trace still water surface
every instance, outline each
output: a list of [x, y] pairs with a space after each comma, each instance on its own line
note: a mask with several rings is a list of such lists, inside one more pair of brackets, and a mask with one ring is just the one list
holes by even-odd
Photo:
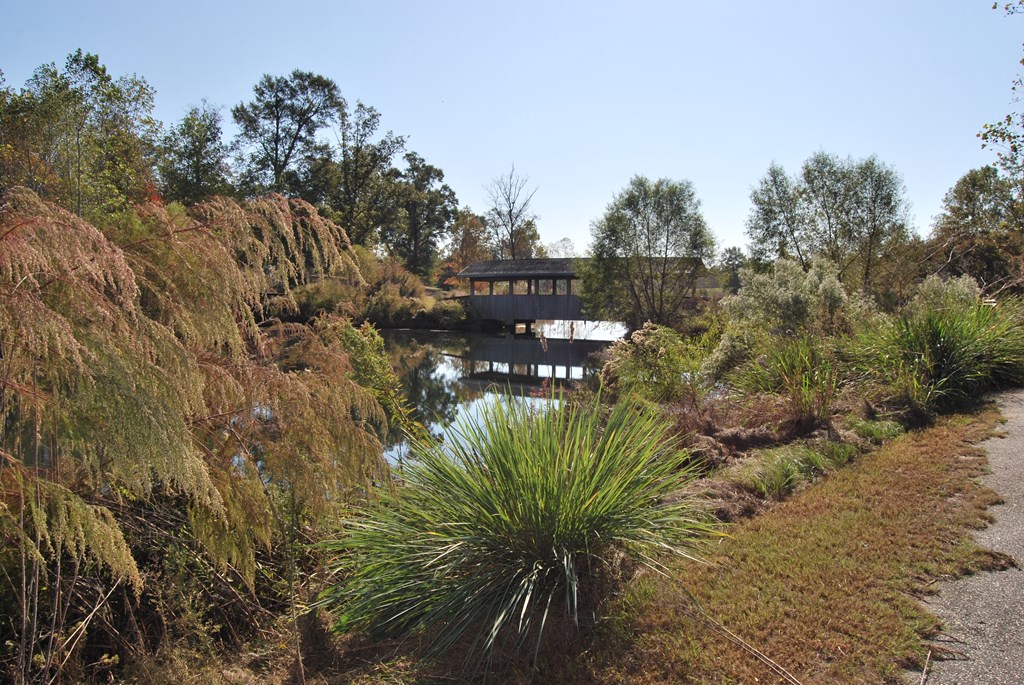
[[[391, 364], [399, 375], [408, 401], [414, 408], [414, 418], [439, 437], [455, 421], [478, 416], [483, 406], [503, 395], [511, 394], [524, 402], [541, 405], [552, 400], [545, 396], [550, 385], [580, 379], [598, 371], [597, 364], [592, 357], [626, 332], [624, 325], [607, 322], [560, 322], [538, 322], [535, 328], [538, 337], [402, 330], [386, 330], [381, 332]], [[400, 432], [389, 436], [385, 457], [394, 465], [399, 465], [408, 455], [408, 446]]]

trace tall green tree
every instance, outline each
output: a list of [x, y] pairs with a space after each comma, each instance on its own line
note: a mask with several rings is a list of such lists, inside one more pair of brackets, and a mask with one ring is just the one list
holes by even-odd
[[722, 253], [719, 260], [719, 267], [724, 276], [725, 286], [732, 294], [736, 294], [741, 286], [741, 279], [740, 275], [741, 271], [747, 264], [747, 260], [741, 248], [733, 246], [725, 249]]
[[406, 169], [400, 175], [400, 202], [401, 212], [398, 222], [386, 228], [383, 242], [392, 254], [400, 259], [406, 269], [422, 278], [428, 278], [433, 272], [437, 261], [440, 242], [449, 229], [457, 214], [458, 204], [454, 191], [444, 182], [444, 174], [440, 169], [429, 164], [415, 152], [405, 154]]
[[244, 186], [249, 192], [257, 194], [267, 191], [286, 192], [290, 178], [297, 172], [295, 168], [302, 155], [316, 145], [316, 135], [337, 116], [344, 102], [336, 83], [327, 77], [302, 70], [295, 70], [288, 76], [264, 75], [254, 87], [254, 99], [247, 103], [241, 103], [232, 108], [232, 116], [239, 129], [237, 143], [243, 155], [242, 177]]
[[154, 91], [143, 79], [134, 75], [113, 78], [96, 55], [79, 50], [69, 55], [62, 69], [51, 63], [38, 68], [20, 92], [6, 91], [0, 101], [0, 188], [24, 185], [80, 215], [95, 219], [147, 199], [154, 191], [152, 170], [159, 126], [152, 113]]
[[357, 101], [356, 107], [350, 111], [346, 108], [342, 108], [337, 126], [337, 156], [339, 183], [331, 197], [330, 205], [354, 242], [372, 245], [379, 236], [380, 227], [394, 214], [395, 198], [389, 181], [395, 178], [391, 172], [393, 159], [405, 149], [405, 138], [389, 131], [379, 135], [380, 113], [374, 108]]
[[178, 124], [171, 127], [163, 137], [158, 170], [161, 181], [161, 191], [165, 200], [178, 201], [190, 205], [215, 195], [230, 193], [232, 189], [229, 180], [228, 149], [222, 140], [221, 118], [218, 110], [204, 101], [200, 106], [191, 108]]
[[971, 275], [986, 292], [997, 292], [1007, 289], [1019, 289], [1024, 281], [1024, 210], [1017, 198], [1015, 182], [1001, 175], [993, 165], [967, 171], [944, 196], [942, 213], [937, 217], [930, 240], [934, 270], [953, 276]]
[[772, 162], [765, 176], [751, 193], [752, 208], [747, 223], [747, 234], [751, 242], [751, 254], [757, 262], [771, 262], [780, 257], [797, 259], [803, 268], [809, 268], [810, 241], [807, 218], [802, 204], [799, 179], [790, 178], [779, 164]]
[[700, 211], [700, 204], [691, 182], [662, 179], [653, 182], [642, 176], [635, 176], [623, 191], [616, 195], [603, 217], [593, 223], [591, 257], [581, 272], [584, 303], [589, 312], [597, 318], [623, 321], [636, 329], [646, 321], [670, 326], [682, 324], [698, 276], [714, 257], [715, 241]]
[[747, 234], [751, 242], [751, 253], [755, 260], [762, 263], [781, 258], [794, 258], [806, 271], [815, 257], [824, 257], [836, 265], [845, 282], [856, 282], [863, 290], [870, 290], [879, 279], [878, 275], [888, 253], [908, 240], [906, 190], [897, 171], [872, 156], [858, 161], [819, 151], [805, 161], [798, 176], [788, 176], [781, 166], [773, 163], [764, 177], [751, 194], [752, 209], [747, 222]]

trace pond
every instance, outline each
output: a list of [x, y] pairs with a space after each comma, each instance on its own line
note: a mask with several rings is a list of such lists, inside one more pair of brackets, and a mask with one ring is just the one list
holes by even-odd
[[[623, 325], [607, 322], [536, 322], [537, 337], [459, 333], [415, 330], [381, 330], [391, 365], [400, 376], [405, 395], [413, 409], [413, 417], [438, 437], [456, 420], [478, 415], [483, 404], [509, 394], [539, 406], [550, 401], [550, 388], [597, 373], [599, 368], [593, 357], [627, 332]], [[401, 465], [409, 450], [400, 432], [389, 435], [384, 454], [392, 465]]]

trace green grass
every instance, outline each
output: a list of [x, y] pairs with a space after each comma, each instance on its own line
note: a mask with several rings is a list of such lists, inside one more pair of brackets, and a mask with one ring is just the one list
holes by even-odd
[[797, 424], [805, 429], [828, 422], [831, 416], [832, 404], [839, 386], [839, 371], [831, 356], [809, 337], [790, 338], [774, 336], [767, 340], [764, 351], [757, 357], [741, 367], [731, 380], [739, 389], [751, 393], [764, 393], [777, 394], [787, 398], [792, 417]]
[[856, 435], [874, 444], [881, 444], [896, 438], [906, 431], [900, 423], [890, 420], [868, 420], [851, 417], [844, 422]]
[[376, 637], [423, 636], [435, 655], [453, 650], [466, 656], [466, 665], [476, 669], [491, 657], [530, 644], [535, 650], [541, 645], [546, 624], [556, 615], [578, 625], [585, 610], [593, 610], [619, 555], [659, 568], [665, 555], [690, 555], [695, 543], [713, 532], [711, 524], [687, 499], [666, 500], [695, 476], [688, 453], [676, 447], [661, 417], [622, 402], [606, 418], [598, 403], [580, 406], [563, 401], [560, 409], [536, 412], [523, 403], [508, 399], [487, 405], [477, 421], [460, 423], [443, 444], [424, 438], [414, 440], [402, 485], [349, 524], [346, 537], [331, 545], [338, 555], [336, 582], [323, 597], [335, 613], [339, 630], [363, 630]]
[[981, 305], [962, 305], [910, 313], [879, 329], [862, 332], [856, 344], [859, 360], [856, 365], [862, 376], [872, 379], [913, 410], [926, 413], [955, 411], [976, 402], [985, 392], [997, 388], [1024, 384], [1024, 307], [1019, 300], [1010, 299], [993, 306]]
[[848, 462], [858, 452], [854, 446], [828, 441], [820, 441], [811, 443], [797, 443], [755, 452], [749, 462], [725, 478], [734, 481], [765, 499], [780, 500], [802, 484], [811, 481], [816, 477]]

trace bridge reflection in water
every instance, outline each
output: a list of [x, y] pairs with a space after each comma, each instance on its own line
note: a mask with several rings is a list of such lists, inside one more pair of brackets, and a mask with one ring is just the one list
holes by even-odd
[[465, 375], [459, 378], [460, 383], [479, 391], [494, 386], [519, 394], [529, 394], [546, 384], [558, 386], [573, 380], [580, 380], [598, 372], [601, 364], [593, 357], [609, 345], [609, 341], [549, 339], [509, 335], [504, 337], [478, 337], [471, 339], [463, 354], [448, 355], [464, 361], [460, 365]]

